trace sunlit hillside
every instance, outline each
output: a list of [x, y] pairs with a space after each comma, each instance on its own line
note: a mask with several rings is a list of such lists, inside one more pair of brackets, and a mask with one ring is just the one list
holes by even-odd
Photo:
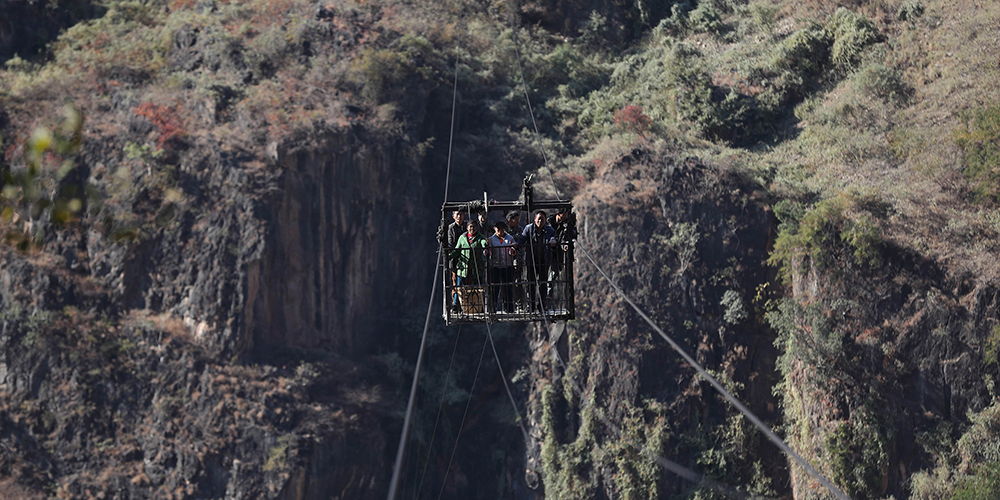
[[[1000, 412], [995, 385], [1000, 369], [1000, 61], [1000, 3], [975, 0], [607, 0], [97, 0], [84, 2], [0, 0], [0, 284], [0, 498], [385, 498], [432, 281], [445, 182], [448, 200], [517, 199], [524, 175], [533, 173], [538, 198], [574, 200], [581, 242], [642, 307], [791, 446], [852, 499], [985, 500], [1000, 496]], [[770, 444], [630, 311], [593, 265], [577, 255], [577, 319], [563, 329], [525, 323], [496, 329], [501, 350], [483, 364], [485, 329], [447, 328], [434, 311], [401, 492], [411, 498], [761, 498], [828, 499], [834, 495]], [[697, 481], [662, 466], [664, 456], [696, 472]]]

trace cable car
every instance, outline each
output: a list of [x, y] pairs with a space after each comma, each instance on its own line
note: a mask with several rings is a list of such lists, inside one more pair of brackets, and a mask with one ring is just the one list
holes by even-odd
[[[533, 199], [532, 178], [530, 174], [524, 180], [520, 200], [503, 202], [489, 199], [485, 192], [484, 199], [466, 202], [445, 202], [442, 206], [442, 218], [438, 236], [443, 255], [443, 317], [448, 325], [507, 322], [560, 321], [575, 319], [574, 280], [574, 243], [576, 236], [576, 222], [570, 201], [537, 201]], [[501, 227], [505, 227], [510, 213], [519, 213], [519, 227], [515, 234], [505, 229], [506, 238], [499, 237], [495, 222], [502, 222]], [[480, 228], [481, 221], [487, 221], [488, 228]], [[462, 222], [461, 230], [456, 229], [458, 221]]]

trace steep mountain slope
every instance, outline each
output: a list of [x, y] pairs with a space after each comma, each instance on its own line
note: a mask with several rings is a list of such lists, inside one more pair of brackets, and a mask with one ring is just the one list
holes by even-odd
[[[513, 198], [523, 172], [539, 172], [539, 197], [574, 197], [581, 225], [581, 245], [669, 332], [852, 498], [991, 498], [998, 473], [995, 385], [1000, 334], [996, 278], [996, 90], [997, 6], [973, 1], [786, 2], [726, 0], [687, 2], [434, 2], [106, 0], [70, 13], [34, 2], [0, 1], [0, 106], [3, 153], [0, 367], [0, 494], [23, 497], [202, 498], [383, 498], [430, 282], [446, 161], [453, 158], [450, 199]], [[480, 362], [485, 332], [434, 326], [404, 488], [407, 495], [458, 498], [720, 497], [727, 495], [664, 471], [630, 442], [745, 493], [800, 499], [830, 497], [746, 424], [627, 309], [580, 253], [577, 257], [579, 320], [562, 328], [497, 329], [500, 358], [527, 419], [529, 438], [523, 443], [495, 364]], [[448, 148], [453, 79], [459, 90], [454, 150]], [[521, 67], [536, 116], [526, 112]]]
[[[81, 497], [103, 494], [120, 498], [209, 497], [270, 498], [326, 498], [331, 490], [362, 499], [384, 495], [386, 433], [380, 421], [389, 413], [385, 376], [357, 362], [373, 352], [395, 320], [372, 315], [372, 311], [422, 302], [397, 282], [429, 282], [432, 269], [408, 264], [430, 258], [433, 248], [425, 244], [398, 251], [422, 229], [409, 221], [427, 210], [422, 171], [408, 131], [360, 119], [340, 101], [270, 93], [287, 68], [257, 57], [264, 46], [246, 47], [224, 29], [237, 20], [250, 32], [272, 26], [274, 58], [312, 49], [330, 56], [351, 51], [359, 33], [377, 29], [375, 19], [349, 10], [336, 14], [305, 2], [188, 6], [124, 1], [110, 4], [105, 16], [70, 29], [53, 47], [54, 60], [35, 73], [8, 72], [4, 98], [5, 162], [14, 176], [39, 165], [42, 185], [63, 160], [75, 165], [73, 175], [58, 182], [77, 182], [81, 210], [66, 221], [36, 216], [31, 189], [6, 194], [17, 215], [6, 219], [6, 236], [26, 234], [22, 253], [10, 246], [3, 252], [4, 363], [5, 472], [20, 491]], [[68, 98], [86, 119], [73, 147], [43, 151], [40, 141], [28, 138], [39, 125], [59, 135], [69, 121], [49, 119]], [[424, 109], [435, 83], [410, 85], [408, 105]], [[290, 126], [290, 110], [313, 109], [309, 124]], [[252, 92], [281, 101], [257, 107], [245, 101]], [[411, 128], [422, 128], [421, 113], [404, 109]], [[288, 20], [298, 19], [299, 38], [285, 38]]]
[[[535, 351], [531, 398], [543, 460], [546, 497], [556, 498], [655, 498], [684, 493], [689, 485], [685, 479], [659, 469], [650, 452], [711, 475], [756, 494], [771, 495], [784, 492], [785, 471], [775, 452], [664, 343], [607, 285], [587, 258], [578, 256], [578, 307], [589, 320], [570, 325], [559, 336], [541, 338]], [[768, 282], [767, 249], [776, 224], [759, 187], [735, 171], [707, 166], [692, 158], [676, 158], [676, 152], [637, 147], [629, 155], [598, 169], [589, 188], [576, 198], [583, 227], [579, 246], [594, 257], [657, 322], [761, 415], [775, 418], [776, 402], [769, 389], [775, 382], [773, 337], [762, 315], [761, 292]]]

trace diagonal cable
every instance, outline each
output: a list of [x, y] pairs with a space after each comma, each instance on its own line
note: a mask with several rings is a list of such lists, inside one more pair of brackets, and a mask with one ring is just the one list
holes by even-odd
[[[438, 273], [442, 264], [442, 249], [439, 247], [435, 266], [435, 270], [428, 308], [412, 384], [405, 416], [403, 429], [398, 447], [387, 499], [394, 500], [398, 486], [400, 471], [414, 406], [425, 349], [437, 282]], [[456, 66], [455, 83], [453, 91], [453, 104], [445, 184], [444, 200], [447, 201], [450, 178], [453, 139], [457, 97], [458, 61], [456, 57]]]
[[456, 337], [455, 343], [449, 364], [444, 385], [442, 389], [441, 400], [435, 421], [431, 437], [428, 446], [428, 452], [415, 495], [415, 498], [418, 497], [425, 479], [427, 470], [433, 450], [433, 445], [441, 415], [446, 402], [446, 397], [450, 380], [452, 369], [460, 338], [462, 325], [459, 325], [458, 331]]
[[630, 306], [690, 365], [724, 397], [770, 440], [840, 500], [849, 500], [849, 497], [821, 474], [799, 454], [792, 449], [765, 424], [727, 390], [689, 355], [685, 350], [670, 337], [646, 315], [602, 269], [586, 249], [583, 244], [577, 246], [601, 275]]
[[442, 253], [439, 248], [435, 265], [435, 270], [429, 304], [413, 379], [404, 421], [403, 430], [401, 434], [394, 465], [388, 496], [388, 500], [393, 500], [397, 491], [402, 461], [409, 432], [410, 424], [414, 408], [420, 373], [426, 345], [428, 329], [433, 307], [438, 275]]
[[484, 342], [474, 378], [470, 391], [469, 396], [458, 431], [453, 449], [446, 469], [444, 478], [442, 480], [442, 487], [438, 496], [438, 500], [442, 497], [447, 483], [447, 478], [456, 453], [464, 425], [473, 396], [475, 387], [481, 367], [487, 344], [487, 342]]
[[[749, 497], [744, 493], [735, 488], [707, 477], [662, 456], [654, 451], [630, 438], [622, 432], [620, 428], [604, 414], [603, 409], [586, 397], [576, 380], [570, 377], [570, 383], [574, 392], [581, 402], [591, 408], [595, 414], [611, 431], [616, 437], [635, 449], [640, 453], [650, 458], [666, 470], [695, 484], [704, 486], [728, 497], [740, 500], [762, 500], [770, 498], [757, 495]], [[568, 368], [557, 352], [556, 359], [563, 368], [564, 372]]]

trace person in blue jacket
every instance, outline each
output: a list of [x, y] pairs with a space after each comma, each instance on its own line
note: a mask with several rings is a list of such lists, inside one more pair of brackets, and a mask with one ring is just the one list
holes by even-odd
[[546, 301], [548, 267], [552, 257], [552, 248], [556, 246], [557, 242], [554, 229], [547, 224], [547, 219], [545, 211], [539, 210], [535, 214], [533, 223], [525, 227], [517, 241], [515, 247], [527, 246], [524, 257], [526, 273], [527, 296], [532, 311], [539, 311]]

